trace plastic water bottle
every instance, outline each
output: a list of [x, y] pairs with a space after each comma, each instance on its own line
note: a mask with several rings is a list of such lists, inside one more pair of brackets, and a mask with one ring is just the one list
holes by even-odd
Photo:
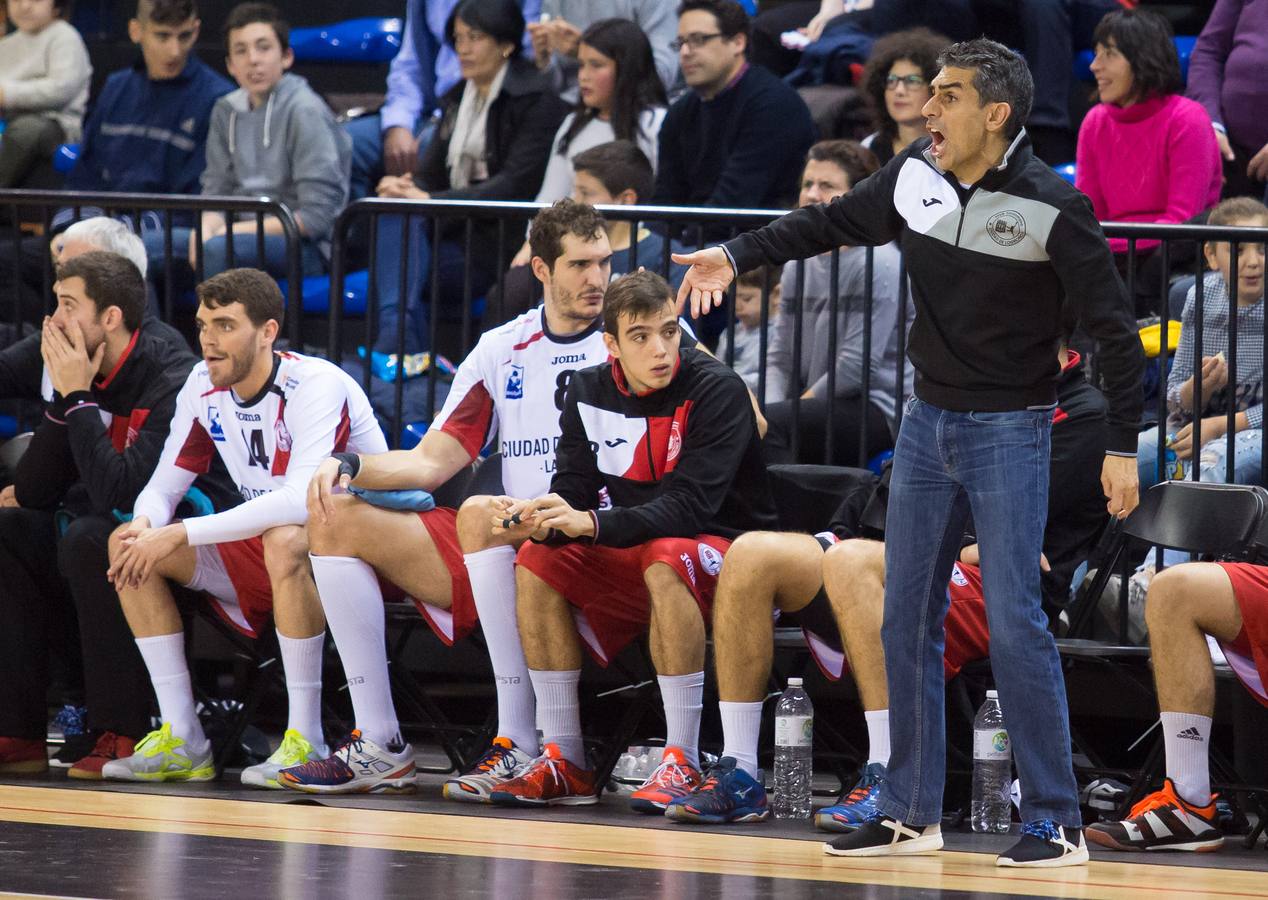
[[974, 721], [974, 757], [971, 811], [971, 827], [975, 833], [1007, 833], [1010, 827], [1012, 774], [1011, 748], [996, 690], [990, 690]]
[[774, 786], [772, 810], [776, 818], [792, 819], [808, 819], [811, 813], [813, 710], [812, 703], [803, 689], [801, 678], [790, 678], [787, 690], [781, 695], [776, 708], [775, 731]]

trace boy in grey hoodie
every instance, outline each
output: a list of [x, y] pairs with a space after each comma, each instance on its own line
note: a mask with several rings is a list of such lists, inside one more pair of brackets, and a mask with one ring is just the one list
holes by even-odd
[[[206, 152], [207, 164], [201, 180], [203, 194], [265, 196], [284, 202], [293, 213], [303, 237], [304, 275], [321, 274], [329, 254], [331, 230], [336, 216], [347, 202], [352, 144], [324, 101], [311, 89], [304, 78], [288, 73], [294, 59], [289, 43], [289, 27], [276, 7], [267, 3], [242, 3], [232, 9], [225, 24], [227, 68], [240, 88], [220, 99], [213, 108]], [[286, 275], [286, 244], [280, 222], [271, 216], [264, 219], [264, 261], [258, 260], [255, 215], [228, 224], [220, 212], [203, 213], [204, 271], [206, 278], [227, 268], [226, 245], [231, 228], [235, 264], [261, 267], [278, 277]], [[190, 262], [194, 264], [194, 235], [190, 235]]]

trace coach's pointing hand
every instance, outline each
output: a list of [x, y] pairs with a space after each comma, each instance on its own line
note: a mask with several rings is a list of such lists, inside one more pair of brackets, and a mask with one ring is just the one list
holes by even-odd
[[713, 247], [686, 254], [671, 254], [671, 259], [676, 263], [690, 266], [679, 288], [677, 297], [678, 307], [681, 314], [689, 298], [691, 315], [697, 318], [722, 304], [726, 289], [734, 277], [735, 273], [725, 252], [721, 247]]

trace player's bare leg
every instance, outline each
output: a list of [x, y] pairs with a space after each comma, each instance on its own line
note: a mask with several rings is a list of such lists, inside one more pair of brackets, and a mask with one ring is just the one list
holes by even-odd
[[888, 698], [884, 655], [880, 637], [884, 606], [884, 544], [876, 541], [849, 540], [830, 547], [823, 557], [823, 581], [843, 642], [846, 655], [865, 711], [887, 710]]

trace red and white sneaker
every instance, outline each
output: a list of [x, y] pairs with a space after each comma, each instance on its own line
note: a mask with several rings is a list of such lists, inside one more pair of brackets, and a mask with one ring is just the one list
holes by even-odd
[[1209, 852], [1219, 850], [1225, 840], [1217, 826], [1216, 798], [1212, 797], [1207, 807], [1199, 807], [1188, 803], [1178, 796], [1171, 779], [1165, 779], [1162, 789], [1147, 796], [1134, 806], [1126, 820], [1089, 826], [1085, 832], [1088, 840], [1101, 846], [1118, 850], [1141, 851], [1180, 851]]
[[48, 757], [46, 740], [33, 740], [5, 737], [0, 737], [0, 774], [38, 774], [46, 772], [48, 768]]
[[598, 802], [593, 770], [583, 769], [564, 758], [556, 744], [546, 743], [543, 755], [534, 760], [520, 775], [501, 784], [490, 793], [490, 803], [506, 806], [592, 805]]
[[630, 797], [630, 807], [635, 811], [648, 814], [663, 814], [667, 805], [675, 799], [692, 793], [703, 781], [702, 773], [695, 767], [686, 762], [684, 752], [679, 747], [666, 747], [660, 764], [647, 779]]
[[442, 792], [446, 799], [463, 802], [488, 803], [490, 794], [506, 782], [522, 774], [533, 761], [533, 757], [519, 748], [509, 738], [497, 737], [482, 758], [475, 763], [470, 770], [445, 782]]
[[129, 757], [135, 753], [136, 740], [113, 732], [105, 732], [100, 736], [91, 752], [73, 764], [67, 772], [69, 778], [88, 780], [103, 780], [102, 769], [108, 762]]

